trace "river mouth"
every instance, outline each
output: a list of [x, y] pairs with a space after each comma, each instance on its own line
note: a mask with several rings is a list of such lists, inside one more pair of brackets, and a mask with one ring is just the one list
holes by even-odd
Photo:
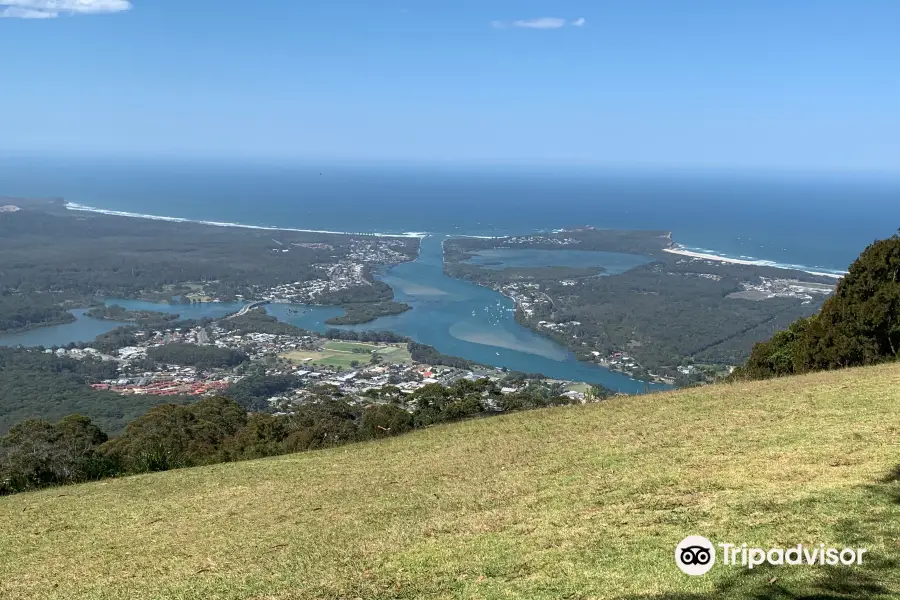
[[[551, 378], [597, 383], [618, 391], [632, 393], [668, 387], [642, 382], [591, 363], [577, 361], [572, 353], [553, 340], [519, 324], [515, 318], [515, 307], [512, 300], [493, 290], [464, 280], [448, 277], [443, 271], [443, 242], [448, 236], [426, 236], [422, 241], [419, 255], [415, 261], [399, 264], [375, 276], [395, 289], [396, 300], [411, 305], [413, 309], [403, 314], [380, 318], [372, 322], [345, 328], [360, 331], [384, 329], [432, 346], [443, 353], [468, 359], [480, 364], [530, 373], [539, 373]], [[537, 259], [554, 264], [575, 262], [580, 265], [589, 262], [602, 267], [610, 274], [622, 272], [651, 261], [648, 257], [606, 252], [564, 251], [564, 254], [548, 254]], [[495, 254], [486, 260], [510, 260], [533, 266], [535, 258], [529, 251], [515, 251], [515, 255], [504, 253]], [[273, 314], [285, 312], [274, 305], [268, 308]], [[288, 318], [289, 322], [304, 327], [303, 323]]]
[[[409, 303], [413, 310], [359, 325], [337, 328], [358, 331], [389, 331], [434, 347], [442, 353], [468, 359], [479, 364], [529, 373], [538, 373], [550, 378], [599, 384], [623, 393], [636, 393], [668, 387], [642, 382], [591, 363], [577, 361], [567, 349], [556, 342], [517, 323], [513, 301], [491, 289], [445, 275], [443, 271], [442, 235], [423, 238], [419, 256], [415, 261], [397, 265], [375, 276], [394, 288], [397, 301]], [[87, 342], [121, 324], [91, 319], [81, 314], [75, 323], [27, 332], [31, 334], [45, 334], [34, 338], [37, 342], [11, 336], [0, 338], [0, 345], [63, 346], [71, 342]], [[106, 304], [118, 304], [129, 310], [146, 310], [180, 314], [182, 318], [218, 318], [241, 309], [243, 303], [159, 304], [135, 300], [109, 298]], [[326, 321], [343, 313], [340, 307], [281, 304], [269, 304], [266, 311], [280, 320], [321, 334], [332, 327]], [[7, 343], [10, 337], [20, 340]]]

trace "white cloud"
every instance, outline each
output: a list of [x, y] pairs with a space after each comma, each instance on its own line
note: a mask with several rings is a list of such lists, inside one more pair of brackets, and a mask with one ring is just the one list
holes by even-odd
[[14, 7], [7, 7], [0, 10], [0, 18], [42, 19], [49, 18], [54, 18], [58, 16], [58, 13], [52, 12], [46, 12], [37, 10]]
[[491, 24], [494, 28], [501, 29], [513, 28], [536, 29], [546, 30], [551, 29], [559, 29], [565, 27], [570, 24], [576, 27], [582, 27], [586, 22], [584, 18], [577, 19], [569, 23], [566, 19], [557, 17], [539, 17], [541, 18], [515, 20], [513, 21], [492, 21]]
[[57, 17], [63, 14], [89, 14], [112, 13], [126, 11], [132, 8], [131, 0], [0, 0], [0, 18], [44, 19]]
[[565, 26], [565, 20], [560, 18], [548, 17], [544, 17], [530, 20], [517, 20], [512, 23], [512, 27], [535, 29], [557, 29]]
[[571, 25], [577, 27], [581, 27], [585, 25], [586, 24], [586, 20], [583, 16], [571, 22]]

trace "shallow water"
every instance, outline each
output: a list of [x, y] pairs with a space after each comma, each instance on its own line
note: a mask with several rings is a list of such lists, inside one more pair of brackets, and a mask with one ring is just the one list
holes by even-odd
[[478, 251], [467, 263], [481, 266], [488, 269], [497, 270], [508, 268], [549, 267], [570, 267], [581, 268], [600, 267], [604, 269], [604, 275], [613, 275], [623, 273], [638, 266], [652, 262], [651, 258], [638, 255], [610, 252], [560, 249], [555, 250], [500, 248]]
[[64, 346], [70, 343], [87, 342], [94, 340], [97, 336], [117, 328], [123, 324], [118, 322], [93, 318], [86, 316], [87, 309], [78, 309], [71, 311], [76, 318], [76, 322], [34, 329], [20, 333], [0, 336], [0, 346], [17, 347], [15, 346], [32, 347], [42, 346], [48, 348], [55, 346]]
[[[420, 254], [416, 261], [397, 265], [377, 277], [395, 288], [396, 300], [410, 304], [414, 309], [398, 315], [380, 318], [373, 322], [346, 328], [360, 331], [371, 330], [386, 330], [407, 336], [419, 342], [433, 346], [443, 353], [469, 359], [481, 364], [532, 373], [540, 373], [553, 378], [599, 383], [616, 390], [631, 392], [644, 391], [646, 384], [595, 365], [576, 361], [569, 351], [552, 340], [518, 324], [514, 317], [514, 303], [503, 295], [490, 289], [446, 276], [443, 271], [442, 236], [430, 236], [423, 239]], [[293, 318], [285, 305], [269, 305], [269, 312], [283, 320], [308, 329], [319, 331], [328, 326], [315, 327], [322, 314], [317, 308], [308, 314]]]
[[[665, 386], [650, 386], [593, 364], [576, 361], [569, 351], [555, 342], [520, 325], [514, 320], [514, 304], [510, 299], [492, 290], [469, 282], [448, 277], [443, 273], [442, 236], [430, 236], [423, 240], [420, 254], [417, 260], [395, 266], [377, 277], [393, 287], [398, 301], [409, 303], [414, 308], [402, 314], [380, 318], [373, 322], [340, 329], [391, 331], [437, 348], [440, 352], [469, 359], [481, 364], [531, 373], [540, 373], [553, 378], [598, 383], [622, 392], [639, 392], [648, 389], [660, 389]], [[47, 346], [63, 346], [71, 342], [89, 342], [99, 335], [118, 327], [121, 323], [92, 319], [77, 310], [78, 322], [0, 338], [0, 345]], [[129, 310], [145, 310], [178, 314], [184, 319], [218, 318], [239, 310], [244, 303], [160, 304], [136, 300], [109, 298], [106, 303], [119, 305]], [[282, 304], [271, 304], [266, 307], [270, 315], [302, 328], [320, 333], [331, 327], [325, 321], [344, 312], [341, 308]], [[642, 265], [643, 258], [620, 254]], [[611, 265], [608, 255], [604, 266]]]

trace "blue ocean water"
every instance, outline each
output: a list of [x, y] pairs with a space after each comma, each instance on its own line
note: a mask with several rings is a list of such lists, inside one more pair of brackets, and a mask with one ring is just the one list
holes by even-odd
[[[180, 162], [0, 159], [0, 196], [59, 197], [81, 205], [131, 213], [253, 225], [352, 232], [427, 232], [419, 259], [379, 274], [414, 310], [357, 328], [395, 331], [446, 352], [487, 364], [563, 378], [601, 383], [624, 392], [642, 391], [644, 384], [576, 360], [562, 346], [514, 323], [511, 301], [496, 292], [442, 275], [440, 243], [446, 235], [506, 235], [588, 225], [606, 228], [658, 229], [671, 231], [676, 242], [688, 248], [739, 258], [802, 266], [810, 270], [841, 272], [871, 241], [892, 235], [900, 224], [900, 178], [825, 175], [820, 177], [630, 172], [618, 173], [581, 169], [494, 169], [381, 166], [315, 165], [297, 166]], [[334, 308], [308, 308], [297, 314], [277, 305], [269, 307], [271, 313], [307, 329], [323, 331], [325, 319], [341, 312]], [[641, 263], [641, 258], [610, 255], [605, 262], [612, 273]], [[547, 264], [546, 257], [508, 255], [501, 258], [519, 266]], [[202, 316], [227, 307], [209, 305], [192, 309]], [[65, 344], [69, 329], [61, 329], [54, 344]]]
[[710, 173], [615, 172], [574, 168], [542, 169], [319, 165], [266, 165], [199, 162], [0, 158], [0, 195], [59, 197], [84, 205], [129, 212], [248, 224], [358, 232], [390, 232], [421, 231], [450, 234], [495, 235], [586, 225], [609, 228], [661, 229], [671, 231], [676, 243], [725, 255], [801, 265], [814, 269], [843, 270], [873, 240], [891, 235], [900, 227], [900, 177]]

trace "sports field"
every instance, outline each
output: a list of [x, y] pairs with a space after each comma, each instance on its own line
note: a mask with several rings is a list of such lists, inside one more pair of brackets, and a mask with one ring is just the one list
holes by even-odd
[[382, 357], [382, 362], [386, 364], [412, 364], [412, 360], [405, 344], [371, 344], [356, 342], [328, 341], [322, 351], [293, 351], [282, 355], [282, 357], [300, 365], [306, 364], [327, 366], [345, 369], [353, 368], [353, 363], [357, 362], [361, 365], [369, 364], [373, 352]]

